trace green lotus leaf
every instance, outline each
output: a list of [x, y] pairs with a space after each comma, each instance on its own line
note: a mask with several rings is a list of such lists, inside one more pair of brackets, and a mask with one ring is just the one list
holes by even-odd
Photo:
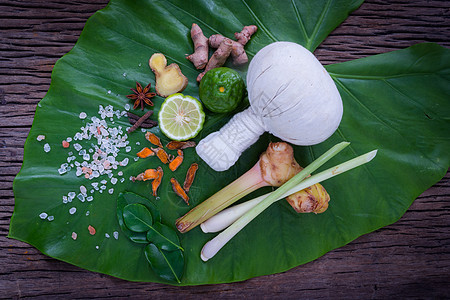
[[[15, 205], [9, 236], [33, 245], [44, 254], [86, 269], [134, 281], [168, 282], [154, 273], [145, 256], [144, 245], [130, 240], [117, 219], [117, 196], [127, 190], [150, 199], [160, 212], [162, 224], [174, 224], [176, 219], [248, 170], [275, 137], [265, 133], [227, 172], [215, 172], [199, 159], [193, 148], [184, 150], [184, 163], [174, 173], [156, 157], [136, 160], [136, 152], [149, 145], [140, 129], [127, 135], [128, 120], [123, 112], [133, 103], [125, 97], [137, 83], [154, 85], [155, 80], [147, 61], [153, 53], [163, 52], [170, 63], [177, 63], [190, 82], [183, 93], [198, 98], [197, 71], [184, 55], [194, 51], [189, 31], [192, 23], [199, 24], [207, 37], [218, 32], [230, 38], [245, 25], [255, 24], [259, 28], [245, 48], [250, 58], [261, 48], [275, 41], [292, 41], [303, 45], [312, 51], [363, 1], [337, 0], [318, 1], [194, 0], [147, 1], [113, 0], [89, 19], [75, 47], [55, 64], [50, 89], [38, 106], [32, 128], [25, 144], [23, 167], [14, 182]], [[449, 166], [450, 67], [449, 50], [433, 44], [421, 44], [406, 49], [326, 67], [343, 97], [344, 111], [342, 122], [336, 133], [325, 142], [311, 147], [295, 147], [296, 160], [304, 166], [338, 142], [348, 141], [352, 144], [322, 167], [326, 168], [377, 148], [378, 156], [369, 164], [323, 182], [331, 197], [330, 208], [322, 214], [296, 214], [284, 200], [272, 205], [237, 235], [213, 258], [206, 263], [200, 260], [200, 249], [215, 235], [203, 234], [198, 227], [179, 236], [186, 262], [179, 285], [209, 284], [239, 281], [258, 276], [282, 272], [308, 262], [361, 236], [398, 220], [419, 195], [443, 177]], [[183, 183], [188, 168], [193, 161], [199, 163], [199, 171], [189, 192], [190, 206], [173, 192], [170, 183], [171, 176]], [[151, 181], [133, 182], [129, 177], [162, 165], [164, 176], [156, 197], [152, 196]], [[208, 114], [204, 128], [195, 141], [220, 128], [230, 119], [230, 115]], [[103, 167], [97, 166], [104, 174], [87, 180], [91, 175], [83, 167], [93, 162], [94, 155]], [[163, 99], [157, 96], [152, 99], [154, 113], [151, 118], [155, 119]], [[156, 127], [151, 129], [166, 145], [167, 140]], [[246, 199], [265, 193], [271, 189], [262, 189], [249, 195]], [[70, 148], [62, 147], [61, 142], [70, 138]], [[237, 69], [244, 79], [246, 74], [245, 66]], [[96, 228], [96, 234], [89, 233], [89, 226]], [[137, 202], [124, 201], [120, 207]]]

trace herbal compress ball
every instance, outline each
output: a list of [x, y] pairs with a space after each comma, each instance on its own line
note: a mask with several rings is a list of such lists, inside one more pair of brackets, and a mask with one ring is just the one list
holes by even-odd
[[343, 111], [342, 101], [338, 91], [333, 81], [325, 69], [312, 53], [300, 45], [289, 42], [276, 42], [265, 47], [256, 54], [249, 66], [247, 77], [247, 87], [250, 104], [248, 109], [234, 116], [220, 131], [210, 134], [200, 142], [196, 149], [199, 156], [215, 170], [220, 171], [226, 170], [236, 162], [242, 152], [255, 142], [261, 134], [267, 131], [283, 140], [296, 145], [312, 145], [322, 142], [332, 135], [338, 127], [342, 117]]

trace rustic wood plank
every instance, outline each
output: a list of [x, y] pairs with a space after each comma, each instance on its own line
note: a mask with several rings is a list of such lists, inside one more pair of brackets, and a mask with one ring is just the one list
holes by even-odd
[[[197, 298], [203, 297], [312, 298], [318, 299], [341, 298], [446, 298], [450, 293], [450, 215], [450, 174], [420, 196], [398, 222], [362, 237], [343, 247], [335, 250], [312, 262], [284, 273], [261, 277], [238, 283], [189, 287], [174, 287], [162, 284], [129, 282], [85, 270], [47, 257], [28, 244], [6, 238], [14, 205], [12, 181], [22, 165], [23, 145], [30, 129], [36, 106], [48, 90], [52, 68], [56, 61], [73, 47], [88, 17], [106, 5], [106, 0], [81, 1], [0, 0], [0, 107], [0, 298], [32, 297], [46, 299], [50, 297], [68, 298], [135, 297], [147, 297]], [[434, 42], [450, 48], [449, 1], [369, 0], [328, 37], [315, 53], [324, 64], [341, 62], [407, 47], [420, 42]]]

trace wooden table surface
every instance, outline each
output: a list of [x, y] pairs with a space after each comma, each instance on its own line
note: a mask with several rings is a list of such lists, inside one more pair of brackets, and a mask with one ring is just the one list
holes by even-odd
[[[107, 0], [53, 0], [49, 1], [31, 0], [0, 0], [0, 298], [38, 297], [43, 298], [57, 297], [66, 298], [136, 297], [141, 298], [158, 297], [187, 298], [213, 297], [228, 298], [235, 297], [262, 298], [385, 298], [450, 298], [450, 172], [439, 182], [421, 195], [398, 222], [362, 237], [343, 247], [333, 251], [314, 261], [283, 273], [255, 278], [240, 283], [187, 287], [177, 287], [161, 284], [128, 282], [101, 274], [90, 272], [46, 256], [25, 243], [6, 238], [14, 205], [12, 183], [22, 164], [24, 143], [32, 123], [36, 106], [49, 88], [51, 74], [54, 63], [74, 46], [86, 20], [96, 11], [106, 6]], [[400, 0], [368, 0], [343, 23], [314, 53], [325, 64], [345, 61], [404, 48], [420, 42], [434, 42], [446, 47], [450, 47], [450, 1]]]

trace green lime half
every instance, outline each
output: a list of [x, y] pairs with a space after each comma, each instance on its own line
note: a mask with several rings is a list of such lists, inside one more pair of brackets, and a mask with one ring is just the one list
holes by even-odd
[[182, 141], [190, 139], [196, 136], [203, 127], [203, 125], [205, 118], [201, 103], [193, 97], [179, 93], [168, 96], [161, 106], [158, 116], [160, 130], [168, 137], [173, 140]]
[[213, 112], [220, 113], [230, 112], [237, 108], [237, 107], [242, 100], [245, 92], [245, 85], [243, 80], [240, 76], [239, 73], [232, 69], [225, 67], [220, 67], [208, 71], [201, 80], [199, 88], [199, 93], [200, 99], [207, 109]]

